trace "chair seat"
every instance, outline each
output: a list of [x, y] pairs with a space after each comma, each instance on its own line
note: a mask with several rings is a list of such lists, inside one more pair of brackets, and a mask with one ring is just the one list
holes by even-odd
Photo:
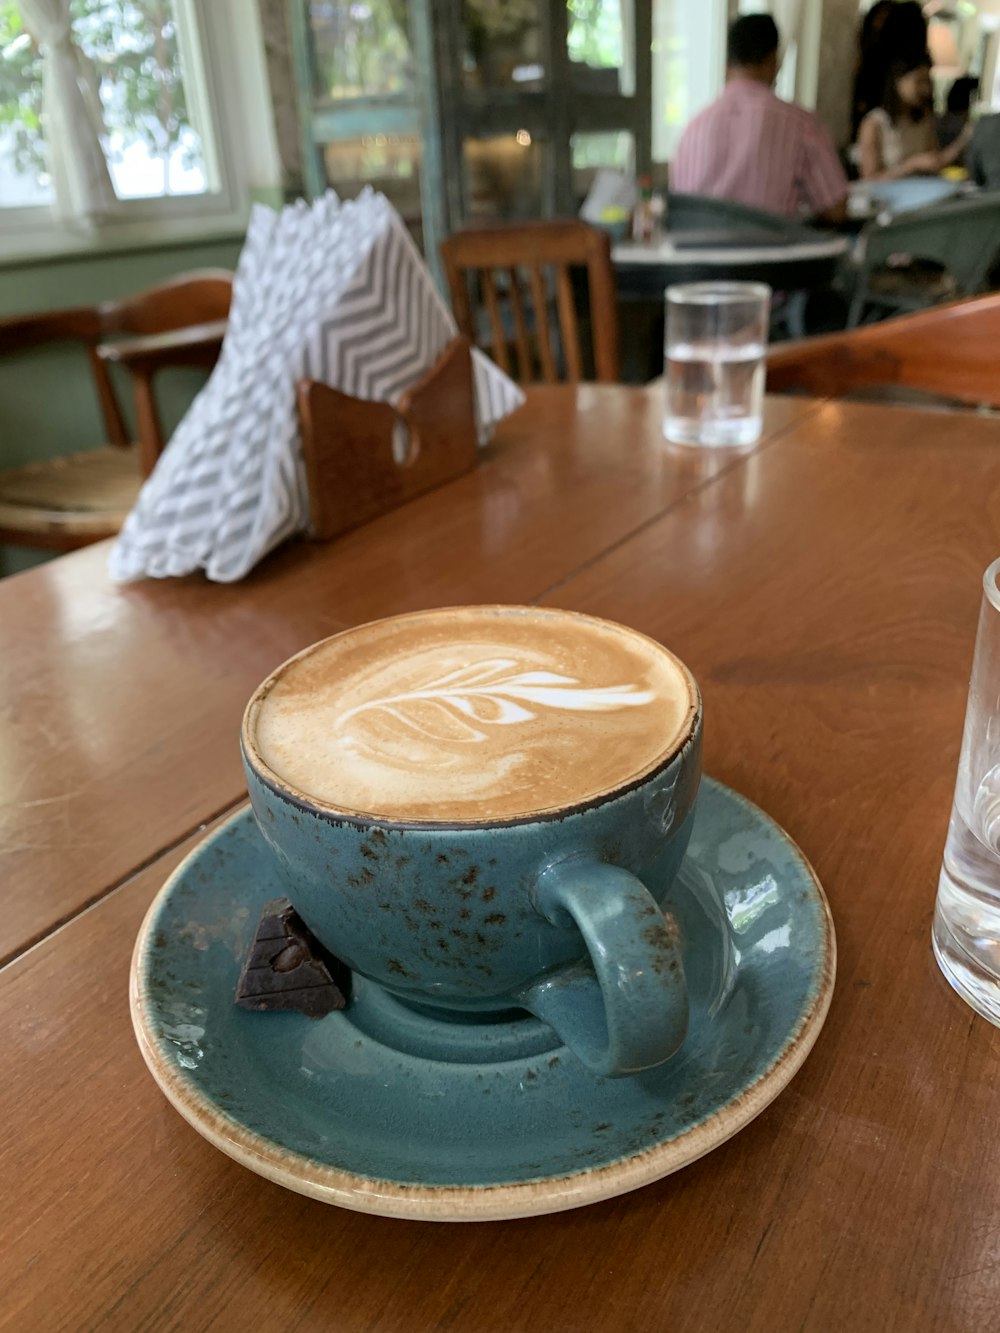
[[924, 305], [955, 299], [958, 294], [957, 285], [953, 276], [940, 265], [925, 264], [918, 262], [897, 266], [888, 264], [872, 271], [869, 282], [869, 293], [878, 298], [886, 298]]
[[142, 478], [137, 446], [122, 448], [106, 446], [0, 472], [0, 542], [67, 550], [114, 536], [120, 529], [139, 492]]

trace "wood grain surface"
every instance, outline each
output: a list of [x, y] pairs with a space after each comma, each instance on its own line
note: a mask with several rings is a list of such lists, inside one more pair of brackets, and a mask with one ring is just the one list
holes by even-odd
[[[126, 596], [132, 623], [153, 639], [147, 662], [183, 637], [197, 662], [172, 697], [178, 706], [198, 674], [209, 697], [188, 725], [165, 708], [154, 725], [141, 711], [139, 689], [115, 738], [132, 756], [113, 779], [119, 810], [104, 836], [129, 838], [118, 864], [199, 814], [202, 770], [213, 772], [208, 796], [238, 792], [238, 777], [210, 756], [231, 734], [212, 721], [244, 669], [310, 626], [304, 589], [342, 615], [366, 561], [373, 615], [482, 592], [607, 614], [663, 639], [692, 666], [705, 692], [707, 769], [757, 801], [784, 824], [816, 866], [832, 903], [840, 954], [838, 984], [826, 1028], [794, 1083], [748, 1129], [671, 1179], [580, 1211], [515, 1222], [444, 1226], [365, 1217], [296, 1196], [247, 1172], [202, 1141], [159, 1095], [132, 1040], [126, 993], [131, 946], [145, 907], [191, 840], [158, 859], [0, 971], [6, 1039], [0, 1046], [3, 1287], [0, 1326], [13, 1329], [230, 1330], [248, 1326], [375, 1333], [643, 1330], [969, 1331], [993, 1328], [1000, 1305], [1000, 1033], [963, 1006], [938, 973], [929, 948], [930, 922], [958, 752], [983, 568], [1000, 547], [1000, 423], [972, 417], [827, 403], [770, 435], [759, 449], [667, 505], [665, 482], [645, 513], [633, 495], [631, 534], [615, 542], [611, 515], [592, 505], [587, 549], [583, 521], [549, 524], [565, 544], [560, 561], [529, 520], [514, 525], [533, 557], [510, 557], [510, 591], [482, 565], [428, 562], [429, 584], [398, 587], [399, 545], [419, 539], [409, 527], [361, 530], [345, 551], [287, 552], [238, 592], [195, 584], [116, 592], [79, 589], [80, 633], [60, 639], [82, 668], [93, 653], [109, 693], [129, 696], [123, 669], [101, 655], [101, 611]], [[175, 815], [139, 837], [129, 827], [153, 820], [156, 801], [146, 794], [155, 739], [187, 774], [162, 779], [157, 798]], [[431, 505], [424, 540], [433, 547], [440, 524], [460, 533], [483, 502], [478, 492], [450, 507]], [[602, 450], [577, 416], [577, 461], [539, 441], [586, 488], [595, 482], [583, 459]], [[77, 711], [58, 714], [67, 732], [87, 736], [84, 688]], [[114, 768], [108, 752], [92, 742], [95, 782]], [[657, 404], [636, 394], [635, 434]], [[107, 632], [128, 648], [115, 612], [105, 609]], [[529, 513], [557, 505], [547, 482]], [[488, 466], [515, 469], [514, 446]], [[39, 766], [58, 773], [58, 751]], [[604, 493], [616, 484], [609, 456]]]
[[[668, 459], [660, 435], [661, 392], [586, 386], [533, 389], [530, 404], [507, 422], [476, 471], [329, 544], [292, 542], [237, 585], [217, 585], [198, 577], [115, 587], [106, 576], [107, 546], [94, 547], [0, 583], [0, 880], [4, 887], [4, 911], [0, 919], [0, 960], [10, 957], [241, 796], [244, 788], [237, 738], [243, 707], [256, 685], [281, 661], [317, 639], [378, 616], [443, 604], [495, 601], [528, 602], [651, 520], [735, 461], [731, 457]], [[816, 410], [809, 402], [775, 399], [768, 409], [767, 440]]]
[[[547, 598], [561, 606], [615, 617], [669, 644], [691, 666], [703, 690], [706, 720], [705, 768], [764, 807], [797, 839], [826, 887], [838, 933], [838, 986], [826, 1029], [806, 1071], [775, 1112], [776, 1123], [799, 1143], [782, 1161], [788, 1176], [743, 1296], [768, 1313], [760, 1328], [984, 1329], [995, 1324], [1000, 1304], [1000, 1034], [952, 995], [931, 956], [930, 926], [957, 765], [984, 567], [1000, 552], [1000, 463], [998, 426], [964, 417], [828, 404], [802, 429], [759, 454]], [[796, 1255], [795, 1276], [779, 1276]]]
[[780, 392], [795, 390], [822, 397], [837, 397], [868, 386], [889, 386], [912, 389], [972, 405], [1000, 406], [1000, 384], [996, 371], [995, 341], [1000, 334], [1000, 293], [991, 293], [841, 332], [777, 345], [768, 351], [767, 376], [768, 390]]

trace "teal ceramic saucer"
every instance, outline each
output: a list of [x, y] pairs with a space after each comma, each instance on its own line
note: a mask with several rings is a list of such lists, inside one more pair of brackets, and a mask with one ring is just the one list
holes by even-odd
[[[835, 967], [834, 933], [823, 891], [799, 850], [771, 819], [733, 791], [705, 778], [684, 869], [681, 923], [693, 950], [691, 1023], [684, 1048], [668, 1065], [639, 1076], [611, 1080], [592, 1075], [532, 1018], [485, 1026], [422, 1019], [358, 978], [349, 1009], [317, 1021], [298, 1015], [238, 1010], [232, 996], [261, 905], [286, 889], [247, 808], [222, 825], [175, 870], [150, 908], [136, 943], [131, 972], [131, 1014], [142, 1054], [166, 1097], [205, 1138], [245, 1166], [293, 1190], [355, 1210], [414, 1219], [480, 1220], [528, 1216], [580, 1206], [648, 1184], [693, 1161], [735, 1134], [767, 1106], [795, 1075], [819, 1034], [831, 999]], [[719, 890], [731, 925], [733, 949], [721, 958], [710, 918], [715, 897], [703, 892], [709, 881]]]

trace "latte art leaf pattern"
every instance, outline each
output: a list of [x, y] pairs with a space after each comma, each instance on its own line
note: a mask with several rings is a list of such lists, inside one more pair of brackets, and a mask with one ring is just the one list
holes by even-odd
[[668, 760], [698, 723], [698, 693], [680, 663], [658, 644], [626, 628], [575, 613], [522, 607], [470, 606], [420, 612], [370, 623], [331, 637], [284, 664], [258, 697], [248, 721], [261, 759], [286, 785], [335, 810], [393, 820], [481, 824], [571, 808], [614, 791]]
[[342, 715], [337, 726], [342, 730], [350, 719], [369, 712], [386, 712], [409, 728], [432, 740], [474, 743], [489, 739], [482, 726], [509, 725], [532, 721], [541, 709], [588, 711], [608, 711], [651, 703], [654, 694], [631, 684], [588, 687], [575, 678], [550, 671], [517, 671], [517, 661], [510, 658], [493, 658], [446, 673], [413, 690], [364, 702]]

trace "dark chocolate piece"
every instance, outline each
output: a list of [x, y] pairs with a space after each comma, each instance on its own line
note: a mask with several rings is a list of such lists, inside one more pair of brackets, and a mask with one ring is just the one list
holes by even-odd
[[326, 950], [307, 927], [286, 896], [265, 903], [236, 988], [236, 1004], [255, 1011], [296, 1011], [312, 1018], [320, 1018], [346, 1006], [350, 980], [350, 970]]

